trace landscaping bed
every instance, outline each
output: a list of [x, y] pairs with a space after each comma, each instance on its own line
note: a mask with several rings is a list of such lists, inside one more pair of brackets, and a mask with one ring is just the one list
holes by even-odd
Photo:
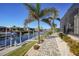
[[8, 56], [24, 56], [28, 51], [36, 42], [37, 41], [30, 41], [30, 42], [23, 45], [21, 45], [23, 46], [19, 48], [6, 54]]
[[66, 34], [60, 33], [59, 36], [60, 38], [66, 42], [67, 42], [67, 43], [70, 48], [70, 50], [74, 55], [79, 56], [79, 42], [76, 41], [67, 36]]

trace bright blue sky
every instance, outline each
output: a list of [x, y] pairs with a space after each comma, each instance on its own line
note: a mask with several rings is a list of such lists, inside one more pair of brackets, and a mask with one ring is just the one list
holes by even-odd
[[[0, 26], [5, 26], [9, 27], [14, 25], [19, 27], [23, 27], [23, 23], [25, 18], [28, 16], [28, 10], [25, 6], [24, 4], [9, 4], [5, 3], [7, 4], [1, 4], [0, 2]], [[59, 10], [59, 16], [57, 17], [62, 18], [65, 13], [72, 4], [67, 3], [69, 4], [65, 3], [62, 4], [60, 3], [61, 4], [57, 3], [58, 4], [51, 3], [47, 3], [45, 4], [46, 3], [42, 4], [41, 5], [42, 10], [43, 8], [54, 7]], [[37, 22], [36, 21], [31, 23], [30, 22], [29, 27], [34, 28], [38, 27], [37, 26]], [[50, 28], [50, 26], [42, 22], [41, 21], [41, 26], [45, 28]], [[59, 25], [59, 21], [55, 21], [55, 22], [57, 25], [57, 27], [61, 27]]]

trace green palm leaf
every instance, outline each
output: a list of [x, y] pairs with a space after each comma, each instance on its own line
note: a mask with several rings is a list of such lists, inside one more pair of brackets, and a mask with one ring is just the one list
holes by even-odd
[[35, 7], [31, 4], [25, 3], [24, 5], [30, 10], [34, 11], [35, 13]]
[[36, 5], [36, 12], [39, 16], [40, 12], [40, 4], [38, 2]]
[[[56, 17], [58, 15], [58, 11], [54, 8], [46, 8], [43, 10], [41, 10], [40, 15], [40, 17], [48, 15], [50, 15], [54, 14]], [[52, 16], [52, 18], [53, 18], [53, 17]]]
[[59, 21], [62, 19], [58, 18], [56, 19]]
[[50, 25], [51, 27], [51, 23], [49, 19], [47, 17], [46, 19], [42, 19], [42, 21]]
[[25, 19], [24, 24], [24, 26], [28, 26], [26, 25], [32, 22], [36, 20], [32, 19], [28, 18], [29, 19]]

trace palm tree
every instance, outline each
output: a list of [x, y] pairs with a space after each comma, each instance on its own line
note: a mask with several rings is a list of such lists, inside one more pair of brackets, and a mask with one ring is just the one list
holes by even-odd
[[[50, 16], [58, 12], [57, 11], [55, 8], [46, 8], [42, 10], [41, 11], [41, 7], [39, 3], [35, 4], [26, 4], [24, 5], [28, 8], [29, 12], [29, 16], [28, 21], [29, 19], [31, 23], [33, 20], [37, 20], [38, 22], [38, 40], [39, 38], [38, 43], [40, 43], [40, 21], [45, 18], [47, 17], [45, 16]], [[26, 23], [27, 23], [27, 22], [26, 21]]]
[[54, 34], [54, 27], [56, 27], [56, 23], [55, 25], [54, 20], [56, 20], [60, 21], [60, 18], [57, 18], [57, 12], [54, 16], [54, 19], [53, 17], [49, 17], [45, 19], [42, 19], [42, 21], [50, 25], [51, 27], [51, 31], [52, 29]]
[[55, 33], [57, 24], [53, 23], [52, 25], [53, 33]]
[[54, 23], [54, 20], [56, 20], [60, 21], [60, 18], [55, 18], [57, 19], [53, 19], [52, 26], [53, 30], [53, 34], [57, 25]]

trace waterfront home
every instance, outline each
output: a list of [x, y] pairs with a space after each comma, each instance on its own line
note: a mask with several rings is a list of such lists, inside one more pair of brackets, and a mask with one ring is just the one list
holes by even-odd
[[60, 27], [61, 25], [61, 31], [67, 34], [72, 34], [79, 35], [79, 4], [78, 3], [76, 4], [72, 4], [72, 5], [68, 10], [64, 16], [61, 20]]
[[5, 32], [6, 30], [6, 28], [7, 28], [7, 31], [9, 31], [9, 28], [6, 27], [2, 26], [0, 26], [0, 32]]
[[28, 29], [24, 30], [24, 28], [20, 27], [14, 27], [16, 26], [12, 27], [8, 27], [0, 26], [0, 37], [1, 37], [5, 36], [5, 32], [9, 33], [14, 32], [16, 32], [18, 35], [21, 31], [22, 33], [22, 34], [35, 31], [36, 33], [37, 31], [36, 32], [34, 28], [30, 28], [27, 30]]

